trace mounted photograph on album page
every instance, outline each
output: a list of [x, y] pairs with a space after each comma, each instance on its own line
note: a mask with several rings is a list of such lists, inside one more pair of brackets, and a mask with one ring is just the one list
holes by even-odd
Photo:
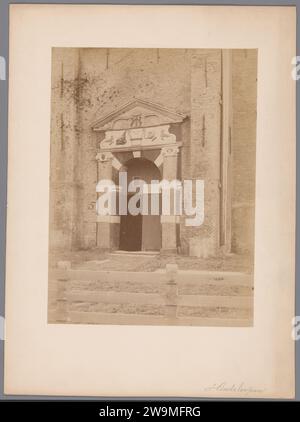
[[12, 5], [10, 9], [10, 61], [6, 275], [5, 393], [73, 396], [294, 398], [295, 378], [294, 358], [295, 334], [293, 329], [295, 292], [296, 78], [296, 11], [295, 7], [63, 5]]

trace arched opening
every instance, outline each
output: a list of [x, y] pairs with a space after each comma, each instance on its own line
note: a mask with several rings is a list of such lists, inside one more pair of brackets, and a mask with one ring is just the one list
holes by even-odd
[[[160, 211], [160, 194], [151, 193], [149, 189], [148, 193], [143, 194], [142, 199], [148, 206], [148, 211], [147, 215], [138, 214], [133, 216], [130, 212], [121, 216], [120, 235], [120, 250], [135, 251], [156, 251], [161, 249], [161, 234]], [[143, 180], [149, 186], [153, 180], [161, 181], [161, 174], [158, 168], [152, 161], [142, 158], [133, 158], [126, 162], [122, 170], [127, 172], [127, 181], [128, 185], [135, 180]], [[135, 194], [136, 193], [127, 193], [127, 204]], [[154, 203], [159, 204], [154, 215], [151, 205]]]

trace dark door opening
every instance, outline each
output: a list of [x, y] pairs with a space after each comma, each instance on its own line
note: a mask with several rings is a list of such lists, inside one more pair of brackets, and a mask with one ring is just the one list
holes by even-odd
[[[146, 198], [144, 193], [141, 200], [147, 199], [148, 214], [149, 215], [143, 215], [139, 214], [135, 216], [131, 215], [128, 210], [128, 215], [121, 216], [120, 227], [120, 239], [119, 246], [120, 250], [129, 251], [156, 251], [161, 249], [161, 232], [160, 215], [151, 215], [151, 197], [148, 193]], [[128, 184], [136, 179], [144, 181], [148, 186], [155, 180], [157, 181], [161, 180], [161, 175], [159, 170], [154, 163], [146, 159], [138, 158], [134, 158], [126, 162]], [[161, 200], [160, 195], [156, 198], [159, 204], [159, 210], [155, 212], [160, 214], [161, 206]], [[127, 204], [133, 193], [129, 192], [127, 198]]]
[[121, 216], [120, 233], [120, 250], [131, 251], [140, 251], [142, 248], [142, 215], [138, 215], [134, 216], [134, 215], [129, 214]]

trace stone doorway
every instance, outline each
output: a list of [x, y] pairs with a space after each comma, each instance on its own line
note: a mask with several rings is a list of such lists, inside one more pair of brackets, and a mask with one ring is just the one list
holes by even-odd
[[[180, 178], [178, 164], [179, 150], [182, 145], [181, 138], [181, 123], [187, 117], [153, 103], [139, 99], [133, 99], [132, 101], [95, 122], [92, 127], [97, 136], [99, 143], [99, 151], [96, 157], [98, 164], [98, 180], [108, 179], [113, 180], [118, 184], [120, 172], [127, 172], [128, 183], [135, 178], [141, 179], [148, 184], [153, 180], [163, 180], [172, 181]], [[126, 242], [121, 234], [121, 221], [122, 219], [122, 228], [129, 237], [134, 235], [129, 228], [134, 225], [134, 219], [128, 221], [120, 215], [98, 215], [96, 241], [98, 247], [105, 250], [117, 250], [124, 247], [128, 250], [134, 248], [143, 251], [161, 251], [171, 253], [177, 253], [179, 221], [176, 215], [162, 215], [160, 211], [153, 215], [142, 215], [142, 220], [137, 223], [138, 231], [137, 239]]]

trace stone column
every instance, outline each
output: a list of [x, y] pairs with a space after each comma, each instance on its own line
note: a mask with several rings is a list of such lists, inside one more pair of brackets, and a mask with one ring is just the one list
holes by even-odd
[[[97, 215], [97, 247], [106, 250], [117, 249], [119, 241], [119, 229], [120, 217], [115, 215]], [[105, 179], [112, 180], [112, 174], [113, 168], [112, 164], [113, 156], [110, 152], [101, 152], [97, 154], [96, 158], [98, 162], [98, 182]], [[102, 194], [98, 193], [98, 197]]]
[[[170, 207], [171, 215], [161, 215], [162, 237], [162, 252], [167, 253], [177, 253], [177, 223], [180, 217], [176, 216], [175, 210], [173, 206], [174, 200], [174, 191], [175, 190], [171, 189], [170, 200], [171, 202]], [[177, 145], [175, 146], [170, 146], [162, 148], [163, 162], [163, 179], [169, 181], [173, 181], [177, 180], [177, 167], [178, 155], [179, 149]]]

